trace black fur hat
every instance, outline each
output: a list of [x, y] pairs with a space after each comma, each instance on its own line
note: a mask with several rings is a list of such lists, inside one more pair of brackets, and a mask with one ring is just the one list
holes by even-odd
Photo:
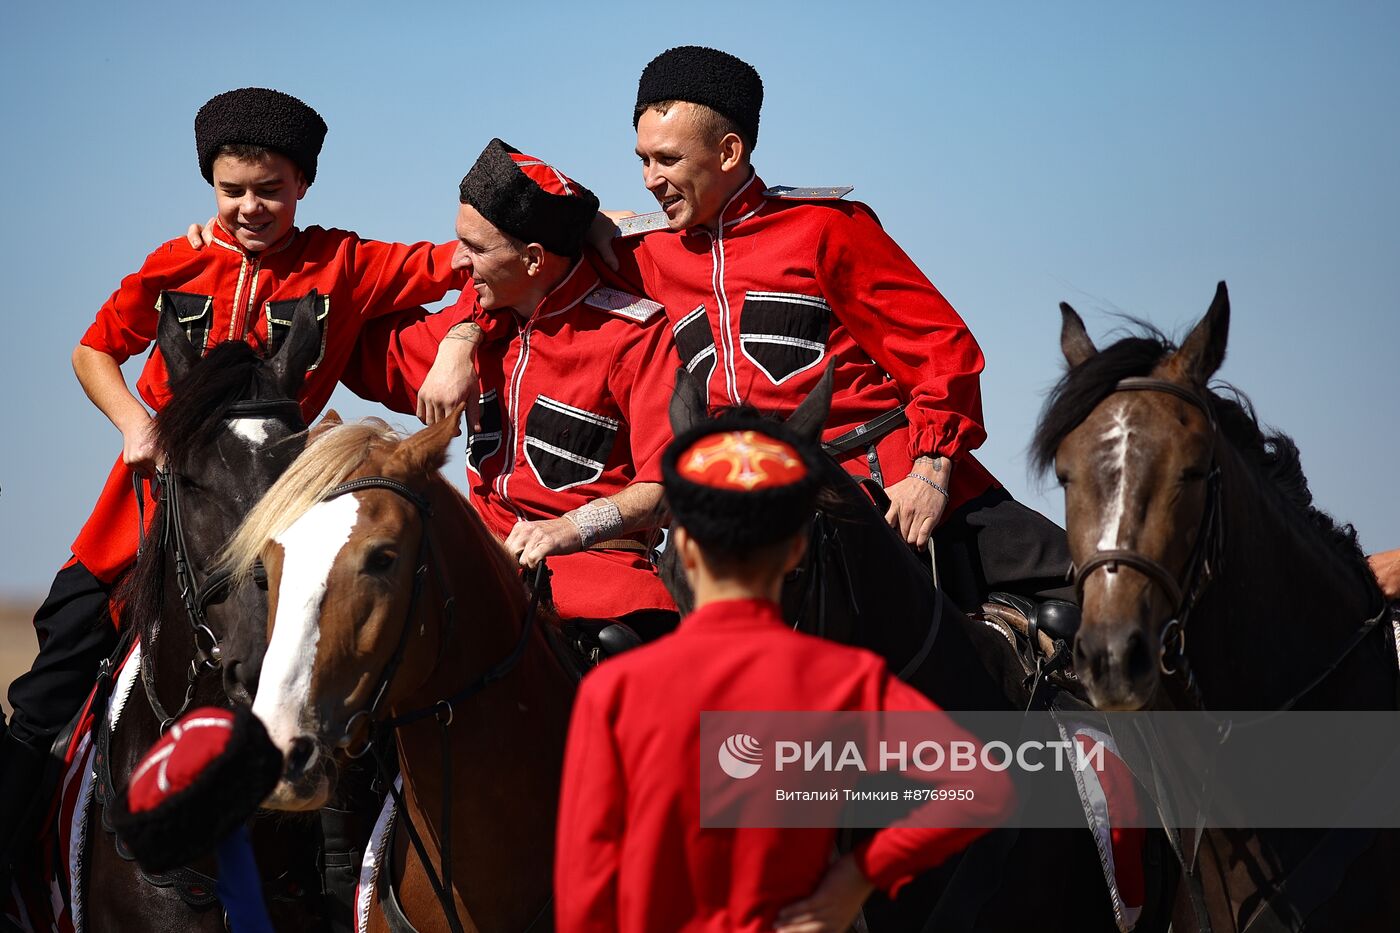
[[813, 515], [819, 479], [815, 455], [807, 443], [781, 424], [755, 415], [735, 413], [690, 428], [674, 440], [663, 454], [662, 467], [665, 490], [673, 517], [705, 550], [742, 555], [797, 535]]
[[259, 720], [246, 708], [228, 709], [205, 707], [188, 712], [145, 754], [113, 807], [112, 820], [119, 840], [147, 871], [162, 872], [194, 861], [212, 852], [229, 833], [248, 819], [275, 786], [282, 772], [283, 759]]
[[634, 116], [634, 128], [649, 105], [664, 101], [686, 101], [710, 107], [732, 120], [747, 136], [750, 147], [756, 146], [763, 95], [762, 80], [754, 68], [742, 60], [725, 52], [701, 46], [683, 46], [670, 49], [654, 58], [645, 68], [640, 78]]
[[598, 211], [599, 201], [593, 193], [543, 161], [521, 153], [498, 138], [492, 138], [460, 185], [460, 201], [473, 207], [497, 228], [525, 242], [536, 242], [555, 255], [575, 257], [581, 253], [585, 237]]
[[196, 148], [203, 177], [212, 185], [212, 166], [220, 147], [229, 144], [247, 144], [265, 147], [287, 156], [300, 168], [308, 184], [314, 182], [318, 158], [328, 127], [317, 112], [297, 98], [276, 90], [251, 87], [223, 92], [203, 105], [195, 117]]

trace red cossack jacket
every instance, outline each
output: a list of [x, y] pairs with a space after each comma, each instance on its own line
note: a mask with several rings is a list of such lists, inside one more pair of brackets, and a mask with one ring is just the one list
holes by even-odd
[[[471, 500], [493, 532], [504, 539], [518, 521], [554, 520], [596, 498], [610, 496], [636, 482], [661, 482], [660, 456], [671, 435], [667, 412], [678, 361], [661, 305], [632, 293], [597, 260], [586, 256], [522, 323], [513, 310], [484, 311], [470, 289], [448, 312], [424, 316], [419, 325], [381, 334], [389, 339], [383, 347], [364, 346], [366, 379], [371, 366], [370, 356], [384, 361], [383, 381], [372, 387], [394, 409], [414, 411], [419, 389], [449, 328], [465, 320], [478, 322], [486, 334], [476, 353], [482, 404], [481, 430], [467, 437], [467, 468]], [[674, 610], [674, 605], [645, 553], [605, 548], [549, 558], [556, 607], [563, 618], [604, 619], [648, 609]]]
[[[315, 227], [291, 231], [281, 242], [259, 253], [246, 253], [224, 229], [216, 224], [212, 243], [197, 251], [182, 237], [163, 244], [148, 256], [139, 271], [124, 278], [80, 341], [121, 363], [152, 346], [161, 314], [175, 314], [193, 343], [207, 350], [223, 340], [246, 340], [274, 351], [287, 331], [296, 302], [314, 289], [321, 295], [322, 354], [308, 374], [299, 396], [307, 422], [319, 413], [352, 360], [357, 340], [369, 320], [380, 318], [371, 327], [392, 327], [393, 318], [382, 318], [398, 309], [435, 301], [464, 284], [465, 275], [450, 268], [455, 244], [402, 244], [365, 240], [348, 231]], [[72, 548], [74, 556], [99, 578], [111, 582], [135, 559], [138, 513], [129, 470], [118, 457], [98, 502]], [[169, 398], [168, 376], [163, 355], [152, 351], [137, 382], [137, 393], [157, 413]], [[170, 306], [162, 308], [163, 291]]]
[[[566, 747], [555, 862], [556, 929], [562, 933], [643, 933], [650, 931], [767, 933], [781, 909], [812, 894], [829, 864], [836, 837], [836, 829], [701, 828], [701, 757], [716, 754], [699, 746], [701, 711], [937, 711], [939, 707], [891, 675], [877, 656], [789, 630], [777, 605], [756, 599], [708, 603], [683, 620], [676, 633], [608, 661], [585, 676], [575, 703]], [[985, 831], [977, 828], [920, 828], [896, 825], [879, 831], [854, 850], [859, 869], [875, 886], [892, 893], [918, 873], [938, 864]], [[1012, 790], [1004, 773], [982, 770], [976, 779], [975, 804], [991, 823], [1009, 812]], [[920, 780], [942, 782], [947, 776], [924, 775]]]
[[823, 440], [828, 442], [893, 410], [904, 409], [909, 425], [882, 436], [873, 457], [864, 443], [837, 458], [854, 476], [876, 476], [886, 487], [906, 477], [920, 454], [941, 454], [955, 460], [948, 513], [998, 483], [970, 454], [985, 440], [979, 382], [984, 357], [964, 321], [880, 225], [868, 206], [840, 200], [841, 188], [824, 197], [793, 197], [793, 189], [768, 189], [755, 174], [726, 204], [717, 234], [699, 227], [678, 233], [659, 230], [621, 240], [648, 293], [665, 304], [680, 355], [691, 372], [707, 383], [712, 409], [747, 403], [769, 413], [788, 415], [815, 387], [830, 360], [836, 363], [833, 403]]

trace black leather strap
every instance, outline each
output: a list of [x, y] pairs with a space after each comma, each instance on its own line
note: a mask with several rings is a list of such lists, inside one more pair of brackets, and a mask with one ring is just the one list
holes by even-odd
[[902, 406], [885, 413], [822, 444], [823, 450], [833, 457], [837, 457], [856, 448], [870, 444], [898, 428], [908, 424], [908, 418]]

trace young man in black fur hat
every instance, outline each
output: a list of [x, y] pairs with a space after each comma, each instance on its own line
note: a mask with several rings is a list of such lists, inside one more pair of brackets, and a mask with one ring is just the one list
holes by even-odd
[[964, 321], [861, 203], [842, 199], [852, 189], [767, 187], [750, 165], [757, 139], [764, 85], [753, 66], [723, 51], [687, 45], [666, 51], [649, 63], [641, 76], [633, 117], [644, 182], [663, 210], [621, 222], [623, 233], [640, 239], [633, 251], [645, 285], [668, 305], [680, 353], [693, 373], [706, 383], [712, 408], [747, 404], [780, 416], [792, 411], [813, 388], [830, 361], [835, 361], [835, 388], [823, 445], [851, 474], [882, 484], [890, 499], [887, 521], [912, 546], [923, 547], [936, 532], [943, 588], [965, 609], [975, 608], [989, 590], [1007, 590], [1029, 596], [1062, 596], [1068, 553], [1064, 533], [1050, 521], [1016, 502], [971, 453], [984, 441], [979, 380], [984, 357]]
[[[555, 604], [562, 618], [573, 620], [621, 620], [646, 637], [674, 627], [676, 608], [650, 562], [648, 540], [661, 518], [660, 455], [671, 435], [667, 411], [678, 361], [662, 307], [616, 276], [584, 243], [597, 215], [597, 197], [556, 168], [492, 139], [460, 185], [457, 264], [469, 273], [471, 285], [454, 308], [425, 318], [422, 326], [399, 330], [387, 352], [389, 405], [405, 410], [420, 408], [419, 387], [448, 368], [464, 391], [480, 395], [480, 413], [469, 418], [467, 470], [473, 506], [523, 566], [532, 567], [548, 556]], [[455, 357], [437, 352], [457, 335], [475, 338], [475, 359], [459, 369]]]
[[[669, 446], [662, 462], [672, 520], [672, 540], [696, 597], [696, 607], [674, 634], [608, 661], [585, 677], [576, 701], [566, 749], [555, 870], [556, 923], [560, 933], [672, 930], [787, 930], [815, 933], [845, 931], [876, 886], [893, 894], [917, 873], [939, 863], [985, 831], [977, 828], [887, 828], [832, 863], [836, 829], [701, 828], [701, 760], [715, 752], [699, 748], [701, 711], [752, 710], [860, 711], [877, 710], [938, 711], [933, 703], [891, 675], [875, 654], [792, 631], [776, 604], [785, 576], [802, 560], [818, 483], [815, 453], [783, 425], [749, 415], [730, 415], [686, 431]], [[974, 804], [989, 822], [1008, 812], [1010, 782], [999, 772], [967, 776], [977, 784]]]
[[169, 399], [168, 372], [162, 354], [149, 355], [132, 393], [122, 375], [120, 364], [152, 345], [162, 315], [174, 317], [201, 353], [223, 340], [241, 340], [274, 352], [290, 329], [292, 307], [315, 290], [322, 349], [299, 391], [303, 415], [308, 423], [321, 411], [339, 379], [366, 395], [382, 364], [361, 354], [360, 339], [377, 346], [404, 320], [398, 309], [435, 301], [467, 280], [452, 263], [456, 244], [401, 244], [366, 240], [349, 231], [295, 225], [297, 205], [315, 179], [326, 123], [311, 107], [288, 94], [265, 88], [241, 88], [212, 97], [197, 113], [194, 128], [198, 169], [213, 188], [217, 211], [210, 245], [201, 251], [181, 237], [158, 246], [104, 303], [73, 353], [74, 371], [88, 396], [121, 432], [124, 446], [95, 507], [34, 619], [41, 648], [31, 670], [11, 685], [12, 720], [0, 741], [0, 847], [7, 862], [26, 845], [25, 818], [48, 802], [35, 800], [36, 786], [56, 735], [78, 711], [95, 682], [98, 665], [115, 647], [118, 633], [108, 599], [137, 554], [138, 511], [131, 473], [149, 474], [156, 465], [151, 418]]

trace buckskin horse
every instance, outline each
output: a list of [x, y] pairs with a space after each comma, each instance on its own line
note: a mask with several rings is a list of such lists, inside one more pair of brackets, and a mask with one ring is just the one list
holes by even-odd
[[253, 707], [288, 761], [282, 781], [264, 806], [289, 811], [315, 810], [328, 798], [344, 755], [389, 755], [386, 733], [394, 731], [401, 782], [392, 844], [373, 886], [372, 930], [539, 930], [551, 928], [553, 838], [565, 733], [576, 680], [549, 643], [557, 624], [545, 608], [528, 603], [518, 568], [463, 496], [438, 473], [462, 411], [454, 416], [404, 439], [375, 422], [336, 426], [319, 434], [251, 514], [230, 547], [231, 558], [245, 572], [260, 558], [268, 579], [268, 640]]
[[[1158, 333], [1127, 337], [1098, 351], [1075, 310], [1062, 303], [1061, 349], [1070, 368], [1047, 400], [1035, 437], [1032, 459], [1044, 471], [1052, 466], [1065, 492], [1067, 526], [1084, 616], [1074, 647], [1075, 665], [1094, 703], [1101, 709], [1262, 710], [1395, 710], [1400, 677], [1386, 606], [1352, 532], [1314, 507], [1296, 446], [1286, 435], [1262, 431], [1248, 402], [1237, 393], [1212, 392], [1208, 384], [1225, 358], [1230, 311], [1223, 281], [1209, 309], [1178, 348]], [[1397, 833], [1388, 831], [1211, 830], [1201, 839], [1199, 865], [1191, 865], [1177, 901], [1176, 930], [1394, 930], [1400, 907], [1396, 895]]]
[[[821, 508], [810, 532], [808, 551], [796, 574], [783, 586], [784, 616], [802, 631], [871, 650], [884, 658], [891, 670], [948, 710], [1045, 709], [1057, 687], [1038, 676], [1037, 651], [1025, 634], [987, 618], [970, 619], [933, 584], [929, 567], [884, 521], [883, 490], [858, 482], [831, 458], [823, 457]], [[964, 854], [916, 880], [894, 902], [877, 895], [866, 908], [871, 930], [1016, 931], [1033, 928], [1044, 933], [1119, 929], [1094, 840], [1088, 830], [1001, 830], [981, 838]], [[704, 389], [683, 369], [679, 369], [670, 410], [673, 431], [678, 435], [709, 415]], [[812, 441], [818, 439], [831, 401], [831, 370], [785, 421], [788, 427]], [[673, 553], [663, 553], [659, 568], [678, 605], [686, 608], [692, 597]], [[1139, 931], [1166, 925], [1156, 902], [1160, 877], [1151, 877]], [[1074, 794], [1073, 785], [1066, 781], [1063, 793]]]
[[[210, 572], [216, 555], [244, 515], [301, 448], [304, 425], [295, 395], [321, 344], [311, 304], [303, 300], [281, 345], [268, 360], [243, 341], [217, 344], [203, 360], [172, 314], [161, 315], [157, 344], [170, 372], [171, 398], [153, 424], [163, 464], [151, 530], [119, 594], [123, 629], [134, 634], [138, 644], [119, 672], [104, 670], [102, 687], [111, 689], [111, 701], [93, 726], [93, 803], [72, 818], [85, 826], [86, 836], [71, 894], [74, 927], [86, 930], [223, 930], [225, 922], [213, 889], [214, 860], [161, 875], [147, 875], [122, 850], [107, 827], [106, 806], [168, 722], [195, 705], [229, 705], [219, 669], [224, 638], [239, 625], [258, 624], [265, 615], [263, 594], [253, 586], [231, 587], [227, 576]], [[319, 830], [312, 822], [256, 820], [253, 838], [273, 917], [288, 928], [318, 929], [321, 909], [316, 859]]]

